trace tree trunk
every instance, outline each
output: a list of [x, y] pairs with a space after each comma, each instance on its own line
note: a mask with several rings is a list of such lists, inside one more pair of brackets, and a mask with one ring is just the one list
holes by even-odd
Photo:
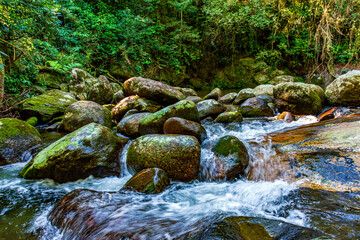
[[0, 108], [4, 107], [3, 106], [4, 89], [4, 79], [5, 75], [4, 66], [1, 56], [0, 57]]

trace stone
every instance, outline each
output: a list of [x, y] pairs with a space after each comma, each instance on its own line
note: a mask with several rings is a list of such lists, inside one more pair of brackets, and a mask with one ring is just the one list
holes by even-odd
[[229, 111], [231, 112], [225, 112], [218, 115], [214, 122], [223, 123], [230, 123], [235, 122], [239, 123], [243, 121], [242, 114], [239, 112], [235, 112]]
[[120, 91], [115, 92], [112, 99], [112, 103], [116, 104], [115, 105], [119, 103], [121, 100], [125, 98], [125, 96], [123, 90], [118, 90]]
[[217, 101], [223, 96], [223, 94], [220, 88], [216, 88], [214, 89], [202, 99], [206, 100], [209, 99], [213, 99]]
[[254, 97], [255, 98], [250, 98], [248, 99], [242, 104], [241, 105], [240, 111], [244, 117], [266, 117], [273, 116], [274, 114], [273, 110], [268, 105], [265, 101], [260, 98]]
[[289, 123], [294, 121], [295, 117], [289, 112], [285, 112], [287, 111], [283, 112], [274, 118], [277, 120], [284, 120], [284, 121]]
[[181, 118], [175, 117], [172, 117], [165, 121], [163, 128], [163, 132], [166, 134], [173, 134], [188, 135], [193, 136], [197, 138], [199, 142], [201, 142], [206, 139], [207, 135], [205, 128], [199, 123]]
[[233, 102], [233, 104], [237, 105], [242, 103], [246, 100], [250, 98], [255, 97], [255, 94], [253, 93], [253, 89], [249, 88], [245, 88], [245, 89], [240, 90]]
[[90, 101], [79, 101], [70, 105], [67, 109], [65, 113], [64, 118], [62, 122], [62, 128], [67, 132], [71, 132], [76, 130], [90, 123], [98, 123], [111, 129], [112, 124], [111, 117], [111, 112], [97, 103]]
[[22, 155], [25, 151], [32, 147], [41, 143], [42, 139], [39, 133], [33, 126], [28, 123], [18, 119], [10, 118], [1, 118], [0, 121], [0, 166], [13, 163], [24, 161]]
[[161, 104], [168, 105], [173, 104], [177, 102], [186, 98], [186, 96], [178, 90], [166, 84], [153, 80], [140, 77], [133, 77], [124, 82], [124, 92], [126, 96], [137, 95], [144, 98], [158, 102]]
[[32, 126], [34, 126], [34, 127], [38, 124], [38, 120], [37, 117], [31, 117], [25, 121]]
[[209, 116], [216, 116], [226, 110], [226, 107], [222, 104], [213, 99], [207, 99], [209, 100], [204, 100], [196, 104], [201, 119], [205, 118]]
[[96, 123], [91, 123], [61, 138], [44, 149], [33, 158], [20, 172], [20, 176], [27, 179], [38, 179], [49, 178], [60, 183], [82, 179], [92, 175], [96, 177], [103, 177], [115, 175], [118, 176], [120, 172], [120, 167], [118, 161], [118, 155], [128, 140], [127, 139], [116, 135], [108, 128]]
[[268, 84], [263, 84], [265, 85], [260, 85], [256, 87], [253, 89], [253, 93], [255, 96], [262, 95], [266, 94], [267, 95], [271, 97], [273, 96], [273, 93], [274, 85]]
[[186, 135], [161, 135], [156, 134], [150, 135], [142, 136], [134, 140], [129, 147], [127, 154], [127, 165], [130, 172], [135, 173], [147, 168], [160, 168], [167, 172], [168, 175], [172, 180], [188, 182], [197, 178], [198, 170], [200, 162], [201, 148], [199, 142], [195, 137]]
[[234, 101], [238, 94], [236, 93], [229, 93], [225, 95], [220, 98], [218, 102], [222, 104], [230, 104]]
[[63, 84], [66, 79], [66, 75], [53, 71], [49, 72], [41, 72], [37, 75], [36, 79], [37, 83], [52, 89], [60, 89], [61, 84]]
[[189, 96], [184, 100], [195, 102], [193, 103], [197, 103], [202, 101], [204, 100], [200, 97], [196, 96]]
[[141, 171], [134, 175], [131, 179], [127, 181], [122, 189], [123, 190], [135, 190], [135, 191], [147, 194], [156, 194], [161, 192], [165, 190], [170, 184], [170, 180], [165, 171], [161, 169], [157, 168], [149, 168]]
[[195, 90], [190, 88], [186, 88], [176, 87], [174, 88], [178, 90], [186, 96], [186, 97], [191, 96], [197, 96], [197, 94]]
[[139, 113], [131, 114], [125, 117], [121, 120], [117, 126], [117, 132], [130, 137], [135, 137], [140, 136], [139, 129], [140, 121], [151, 114], [152, 113], [146, 112], [142, 113]]
[[22, 105], [20, 112], [22, 119], [27, 119], [31, 117], [38, 117], [39, 123], [43, 123], [47, 122], [56, 117], [63, 115], [67, 107], [73, 103], [77, 101], [74, 93], [64, 92], [60, 90], [53, 89], [43, 94], [27, 99]]
[[290, 75], [282, 75], [274, 77], [271, 81], [267, 82], [270, 84], [275, 85], [287, 82], [295, 82], [296, 78]]
[[159, 134], [163, 133], [163, 126], [166, 121], [170, 118], [175, 117], [183, 118], [191, 121], [200, 122], [199, 113], [195, 104], [190, 101], [183, 100], [171, 105], [166, 107], [142, 119], [139, 126], [139, 131], [141, 135], [152, 134]]
[[122, 84], [112, 82], [111, 84], [110, 82], [110, 85], [114, 93], [116, 93], [120, 91], [121, 90], [123, 90], [123, 83], [120, 83]]

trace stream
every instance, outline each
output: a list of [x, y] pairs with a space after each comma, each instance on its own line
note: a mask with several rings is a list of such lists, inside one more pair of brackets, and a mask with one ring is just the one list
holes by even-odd
[[[48, 179], [42, 180], [27, 180], [19, 177], [19, 172], [27, 163], [18, 163], [0, 167], [0, 239], [76, 239], [79, 233], [83, 233], [81, 228], [77, 232], [65, 231], [61, 232], [49, 222], [47, 216], [57, 202], [68, 193], [76, 189], [85, 189], [117, 193], [103, 193], [96, 199], [90, 199], [82, 204], [100, 206], [95, 214], [100, 218], [112, 219], [122, 217], [121, 225], [117, 225], [115, 220], [101, 227], [101, 235], [83, 237], [82, 239], [96, 239], [110, 233], [115, 227], [118, 232], [127, 233], [141, 239], [178, 239], [199, 228], [207, 221], [211, 221], [215, 218], [219, 219], [229, 216], [249, 216], [280, 220], [297, 225], [318, 229], [336, 239], [360, 239], [360, 198], [357, 193], [330, 192], [299, 187], [300, 182], [288, 183], [280, 178], [274, 181], [264, 181], [277, 175], [275, 152], [272, 148], [271, 141], [265, 137], [270, 133], [296, 127], [315, 122], [315, 117], [307, 116], [291, 123], [280, 121], [270, 121], [266, 119], [248, 120], [240, 124], [216, 124], [205, 122], [203, 124], [207, 131], [208, 137], [202, 144], [201, 169], [198, 180], [188, 183], [174, 182], [162, 193], [154, 195], [126, 192], [118, 192], [131, 176], [124, 167], [121, 177], [111, 177], [100, 179], [91, 177], [79, 181], [60, 184]], [[234, 135], [244, 142], [251, 158], [250, 166], [247, 170], [253, 181], [242, 179], [232, 182], [213, 182], [211, 178], [214, 156], [207, 146], [212, 142], [225, 135]], [[119, 157], [122, 166], [126, 166], [126, 148], [129, 142]], [[119, 208], [113, 207], [114, 203], [119, 204]]]

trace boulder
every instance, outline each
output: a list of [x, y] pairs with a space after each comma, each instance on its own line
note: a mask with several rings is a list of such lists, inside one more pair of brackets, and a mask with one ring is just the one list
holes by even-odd
[[327, 100], [331, 105], [352, 106], [360, 106], [360, 70], [354, 70], [342, 75], [337, 78], [330, 84], [326, 88], [325, 95]]
[[107, 109], [96, 103], [91, 101], [79, 101], [70, 105], [66, 110], [62, 124], [63, 129], [67, 132], [71, 132], [76, 130], [90, 123], [98, 123], [104, 126], [111, 128], [112, 123], [111, 120], [111, 112]]
[[100, 104], [106, 104], [111, 102], [114, 93], [110, 84], [110, 83], [106, 77], [102, 75], [98, 79], [94, 77], [87, 72], [83, 70], [78, 68], [74, 68], [71, 72], [70, 89], [70, 91], [75, 92], [77, 97], [82, 100], [88, 100], [93, 101]]
[[274, 77], [271, 81], [267, 82], [270, 84], [275, 85], [287, 82], [295, 82], [296, 78], [290, 75], [282, 75]]
[[190, 88], [186, 88], [176, 87], [174, 88], [178, 90], [186, 96], [186, 97], [191, 96], [197, 96], [197, 94], [195, 90]]
[[115, 92], [112, 99], [112, 103], [114, 104], [118, 104], [121, 100], [125, 98], [125, 96], [123, 90], [118, 90], [120, 91]]
[[195, 102], [193, 103], [197, 103], [203, 100], [201, 97], [195, 96], [189, 96], [184, 100]]
[[63, 115], [67, 107], [73, 103], [77, 101], [74, 93], [64, 92], [60, 90], [53, 89], [41, 95], [27, 99], [22, 105], [20, 113], [22, 119], [27, 119], [31, 117], [37, 117], [40, 123], [47, 122], [56, 117]]
[[288, 111], [294, 114], [317, 114], [322, 108], [323, 103], [325, 98], [323, 89], [317, 85], [301, 83], [295, 82], [297, 83], [284, 83], [274, 86], [274, 94], [276, 107], [281, 111]]
[[223, 94], [220, 88], [216, 88], [214, 89], [208, 94], [204, 97], [204, 100], [211, 99], [213, 99], [217, 101], [223, 96]]
[[133, 77], [124, 82], [124, 92], [126, 96], [137, 95], [146, 99], [153, 100], [165, 105], [173, 104], [177, 102], [186, 98], [185, 95], [175, 88], [163, 83], [153, 80], [140, 77]]
[[260, 85], [256, 87], [253, 89], [253, 93], [255, 96], [262, 95], [266, 94], [267, 95], [271, 97], [273, 96], [273, 93], [274, 85], [268, 84], [263, 84], [265, 85]]
[[245, 88], [245, 89], [240, 90], [233, 102], [233, 104], [237, 105], [242, 103], [246, 100], [250, 98], [255, 97], [255, 94], [253, 93], [253, 89], [249, 88]]
[[1, 118], [0, 121], [0, 166], [23, 161], [22, 156], [23, 153], [30, 148], [42, 142], [42, 139], [38, 131], [32, 126], [26, 122], [18, 119], [8, 118]]
[[190, 101], [183, 100], [171, 105], [166, 107], [142, 119], [139, 126], [139, 131], [141, 135], [163, 133], [163, 126], [166, 120], [173, 117], [177, 117], [187, 119], [187, 120], [200, 122], [199, 113], [195, 104]]
[[219, 103], [224, 104], [231, 104], [237, 96], [239, 94], [235, 93], [229, 93], [223, 96], [219, 99]]
[[121, 120], [117, 126], [117, 132], [118, 132], [126, 136], [133, 137], [135, 137], [140, 136], [139, 129], [140, 121], [146, 117], [147, 117], [152, 114], [148, 112], [143, 112], [145, 113], [139, 113], [131, 114], [125, 117]]
[[121, 90], [123, 90], [123, 86], [122, 85], [124, 84], [120, 83], [122, 84], [116, 83], [110, 83], [110, 85], [114, 93], [116, 93], [120, 91]]
[[97, 177], [101, 177], [113, 175], [119, 175], [120, 171], [120, 167], [117, 159], [119, 153], [128, 140], [122, 137], [116, 135], [108, 128], [96, 123], [91, 123], [67, 135], [48, 146], [32, 159], [21, 171], [20, 176], [27, 179], [36, 179], [49, 178], [61, 183], [85, 178], [91, 175]]
[[32, 126], [34, 126], [34, 127], [38, 124], [38, 120], [37, 117], [31, 117], [25, 121]]
[[207, 136], [207, 134], [205, 128], [199, 123], [181, 118], [175, 117], [172, 117], [165, 121], [163, 128], [163, 132], [166, 134], [175, 134], [188, 135], [195, 136], [201, 143]]
[[226, 107], [222, 104], [213, 99], [207, 99], [209, 100], [205, 100], [198, 103], [196, 105], [198, 109], [199, 113], [201, 119], [205, 118], [209, 116], [216, 116], [226, 110]]
[[225, 112], [218, 115], [214, 122], [223, 123], [227, 123], [238, 122], [238, 123], [242, 122], [242, 114], [239, 112], [229, 111], [231, 112]]
[[161, 192], [165, 190], [170, 184], [170, 180], [165, 171], [161, 169], [157, 168], [148, 168], [150, 169], [145, 169], [141, 171], [134, 175], [131, 179], [127, 181], [122, 189], [123, 190], [134, 190], [142, 193], [151, 194], [156, 194]]
[[155, 134], [151, 135], [142, 136], [133, 141], [129, 147], [127, 154], [127, 165], [130, 172], [135, 173], [139, 172], [144, 169], [153, 167], [160, 168], [167, 172], [169, 176], [172, 180], [175, 180], [187, 182], [196, 179], [200, 162], [201, 149], [199, 142], [195, 137], [186, 135], [159, 135]]
[[52, 89], [60, 89], [60, 85], [66, 82], [66, 76], [64, 73], [60, 73], [55, 71], [43, 71], [39, 73], [36, 78], [37, 83], [42, 84], [40, 85], [45, 86]]
[[265, 101], [260, 98], [256, 97], [252, 98], [247, 99], [241, 106], [240, 111], [244, 117], [264, 117], [273, 116], [274, 114], [273, 110], [268, 105]]

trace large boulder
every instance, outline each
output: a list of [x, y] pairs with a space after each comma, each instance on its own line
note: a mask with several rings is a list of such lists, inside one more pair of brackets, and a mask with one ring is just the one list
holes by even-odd
[[171, 105], [166, 107], [146, 117], [140, 121], [139, 129], [140, 135], [163, 133], [163, 126], [166, 120], [172, 117], [177, 117], [187, 119], [187, 120], [200, 122], [199, 113], [195, 104], [190, 101], [183, 100]]
[[140, 77], [133, 77], [124, 82], [124, 92], [126, 96], [134, 95], [138, 95], [147, 99], [153, 100], [165, 105], [173, 104], [177, 102], [186, 98], [185, 95], [175, 88], [163, 83], [153, 80]]
[[66, 92], [59, 90], [53, 89], [41, 95], [27, 99], [22, 105], [22, 108], [20, 112], [22, 119], [27, 119], [31, 117], [37, 117], [41, 123], [47, 122], [56, 117], [63, 115], [67, 107], [73, 103], [77, 101], [75, 95], [72, 93]]
[[117, 132], [118, 132], [126, 136], [133, 137], [135, 137], [140, 136], [139, 129], [140, 121], [151, 114], [152, 113], [146, 112], [142, 113], [138, 113], [132, 114], [123, 118], [119, 123], [117, 126]]
[[109, 81], [105, 76], [101, 76], [98, 78], [94, 77], [87, 72], [83, 70], [78, 68], [74, 68], [71, 72], [70, 91], [75, 92], [78, 98], [82, 100], [88, 100], [96, 102], [100, 104], [110, 103], [113, 97], [114, 93]]
[[42, 142], [41, 137], [39, 133], [34, 127], [27, 123], [21, 120], [10, 118], [2, 118], [0, 121], [0, 166], [13, 163], [22, 161], [22, 155], [25, 151], [34, 146]]
[[272, 97], [273, 95], [273, 93], [274, 85], [268, 84], [263, 84], [258, 86], [253, 89], [253, 92], [255, 96], [262, 95], [266, 94], [267, 95]]
[[71, 132], [76, 130], [90, 123], [98, 123], [104, 126], [111, 128], [112, 123], [111, 120], [111, 112], [107, 109], [96, 103], [91, 101], [79, 101], [70, 105], [66, 110], [62, 124], [63, 129], [67, 132]]
[[283, 83], [275, 86], [274, 91], [275, 103], [280, 112], [284, 111], [288, 111], [294, 114], [317, 114], [322, 108], [323, 103], [325, 99], [324, 92], [322, 88], [316, 85], [294, 82], [296, 83]]
[[173, 87], [178, 90], [186, 96], [186, 97], [191, 96], [197, 96], [197, 94], [195, 90], [190, 88], [185, 88], [177, 87]]
[[22, 169], [20, 176], [29, 179], [35, 179], [50, 178], [60, 183], [85, 178], [91, 175], [98, 177], [102, 177], [112, 175], [119, 175], [120, 169], [117, 158], [119, 153], [128, 140], [122, 137], [116, 135], [108, 128], [96, 123], [91, 123], [67, 135], [53, 143], [43, 150]]
[[231, 104], [237, 96], [239, 94], [235, 93], [229, 93], [225, 95], [220, 98], [218, 102], [224, 104]]
[[243, 103], [244, 101], [250, 98], [255, 97], [255, 95], [253, 89], [249, 88], [245, 88], [245, 89], [240, 90], [237, 95], [235, 99], [234, 99], [232, 103], [236, 105]]
[[181, 118], [175, 117], [171, 117], [173, 118], [170, 118], [164, 123], [163, 130], [165, 134], [174, 134], [189, 135], [194, 136], [201, 142], [206, 138], [207, 134], [205, 128], [199, 123]]
[[135, 173], [147, 168], [154, 168], [152, 167], [160, 168], [167, 172], [171, 179], [185, 182], [193, 180], [197, 178], [198, 170], [200, 162], [201, 148], [199, 142], [195, 137], [186, 135], [159, 135], [155, 134], [151, 135], [142, 136], [133, 141], [129, 147], [127, 154], [127, 165], [130, 172]]
[[253, 97], [255, 98], [250, 98], [245, 101], [245, 102], [241, 104], [241, 108], [239, 110], [245, 118], [246, 117], [266, 117], [275, 115], [271, 107], [262, 99], [258, 97]]
[[199, 113], [201, 119], [205, 118], [209, 116], [216, 116], [226, 110], [226, 107], [222, 104], [213, 99], [207, 99], [209, 100], [205, 100], [198, 103], [196, 105], [198, 109]]
[[360, 106], [360, 70], [355, 71], [351, 71], [341, 76], [334, 80], [331, 84], [327, 86], [325, 93], [326, 98], [329, 103], [333, 105], [350, 106]]
[[296, 78], [290, 75], [281, 75], [279, 76], [274, 77], [270, 82], [269, 80], [269, 84], [271, 84], [275, 85], [287, 82], [295, 82]]

